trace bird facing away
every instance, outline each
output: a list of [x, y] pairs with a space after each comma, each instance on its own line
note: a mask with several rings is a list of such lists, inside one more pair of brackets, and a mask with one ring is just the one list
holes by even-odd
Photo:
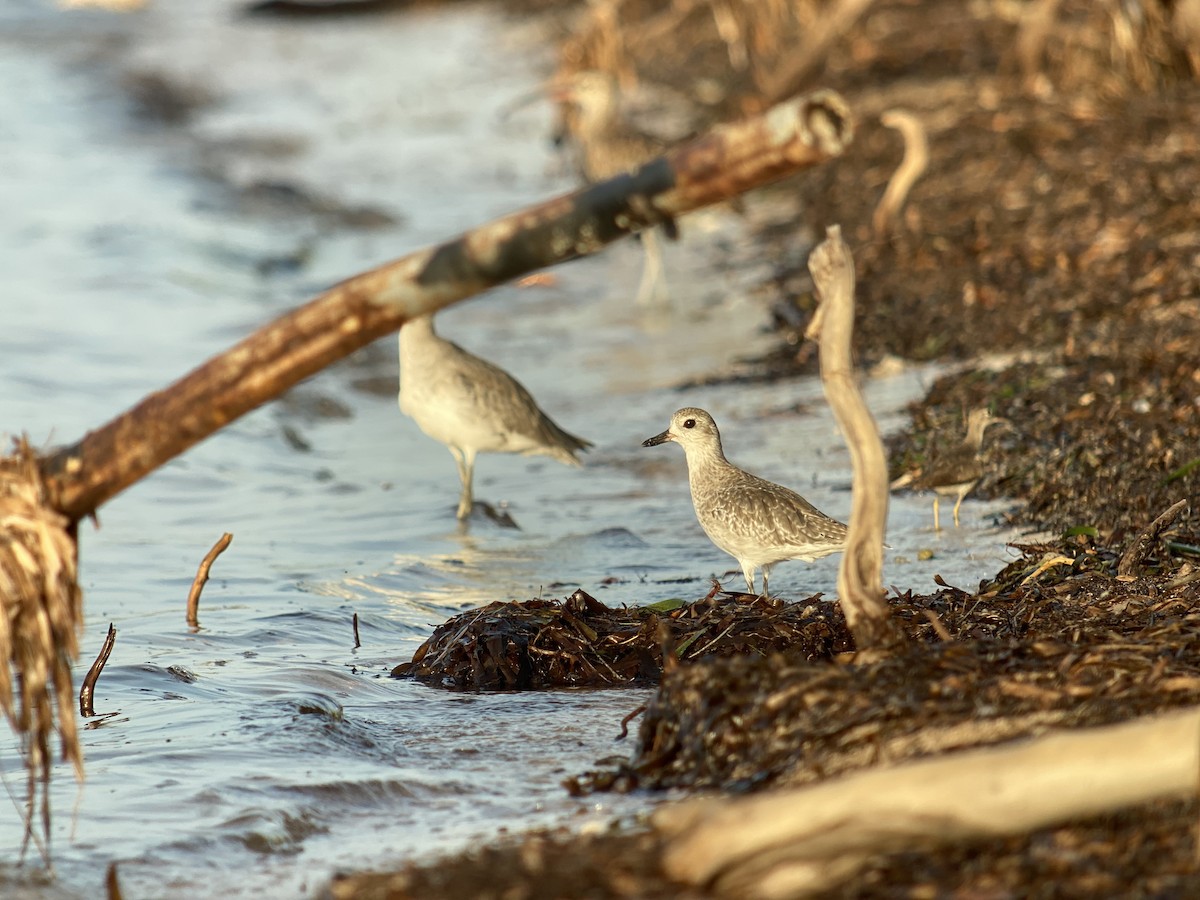
[[845, 549], [847, 526], [823, 514], [796, 492], [743, 471], [725, 458], [718, 429], [711, 415], [702, 409], [690, 407], [676, 411], [667, 430], [642, 442], [647, 447], [674, 440], [685, 451], [694, 510], [702, 528], [717, 547], [737, 559], [751, 593], [755, 593], [754, 574], [759, 567], [763, 572], [763, 595], [767, 596], [769, 568], [775, 563], [795, 559], [811, 561]]
[[988, 427], [995, 424], [1009, 424], [1008, 420], [994, 416], [985, 408], [977, 408], [968, 414], [966, 435], [961, 443], [933, 456], [928, 470], [913, 480], [915, 486], [932, 489], [935, 493], [933, 506], [935, 531], [940, 531], [939, 502], [941, 497], [954, 497], [953, 518], [955, 526], [959, 526], [959, 511], [962, 502], [982, 477], [983, 469], [980, 454], [985, 433]]
[[455, 459], [463, 486], [456, 517], [466, 519], [474, 506], [472, 486], [475, 460], [479, 452], [517, 453], [524, 455], [546, 455], [567, 465], [580, 466], [576, 453], [591, 447], [592, 443], [565, 432], [540, 409], [531, 394], [507, 372], [436, 335], [430, 314], [407, 321], [400, 331], [399, 344], [400, 389], [399, 404], [401, 411], [412, 418], [427, 435], [446, 445]]
[[[580, 175], [589, 185], [636, 169], [642, 164], [659, 155], [667, 148], [667, 142], [632, 128], [621, 117], [618, 85], [613, 77], [601, 71], [583, 70], [568, 77], [554, 90], [554, 95], [563, 105], [562, 131], [574, 142]], [[637, 296], [638, 302], [645, 303], [665, 293], [662, 265], [662, 252], [655, 229], [648, 229], [640, 233], [645, 257], [643, 273]], [[669, 238], [677, 238], [677, 227], [672, 219], [661, 225]]]

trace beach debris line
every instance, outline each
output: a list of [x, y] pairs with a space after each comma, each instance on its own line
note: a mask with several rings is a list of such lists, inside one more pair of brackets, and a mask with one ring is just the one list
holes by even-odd
[[819, 593], [804, 603], [771, 602], [755, 595], [723, 592], [664, 612], [644, 607], [608, 607], [580, 589], [563, 601], [539, 599], [511, 602], [498, 602], [454, 616], [438, 627], [414, 654], [411, 661], [394, 667], [392, 676], [412, 678], [434, 686], [458, 690], [532, 690], [559, 687], [607, 687], [657, 683], [664, 668], [676, 661], [739, 654], [759, 655], [787, 651], [792, 658], [827, 659], [852, 647], [843, 621], [832, 604], [818, 602]]
[[84, 679], [79, 692], [79, 705], [81, 717], [91, 717], [95, 715], [93, 701], [95, 685], [107, 662], [114, 646], [117, 632], [114, 626], [111, 622], [108, 627], [107, 635], [97, 656]]
[[233, 534], [226, 532], [218, 540], [208, 552], [202, 560], [190, 589], [187, 602], [186, 620], [188, 625], [194, 628], [198, 626], [198, 606], [201, 593], [209, 578], [210, 569], [217, 557], [227, 549], [233, 538]]

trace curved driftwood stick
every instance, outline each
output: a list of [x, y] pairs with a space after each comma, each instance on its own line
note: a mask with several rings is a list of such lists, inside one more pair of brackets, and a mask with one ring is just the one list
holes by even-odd
[[209, 579], [211, 567], [218, 556], [226, 550], [232, 541], [233, 537], [231, 533], [226, 532], [217, 541], [201, 561], [188, 594], [186, 609], [186, 623], [193, 628], [198, 627], [198, 608], [200, 596], [205, 585]]
[[105, 640], [96, 658], [85, 677], [79, 693], [79, 701], [80, 715], [84, 717], [91, 717], [95, 715], [93, 703], [95, 685], [107, 662], [114, 646], [117, 632], [114, 626], [110, 622]]
[[821, 302], [805, 336], [809, 338], [820, 337], [820, 371], [826, 397], [841, 428], [851, 455], [853, 473], [852, 506], [846, 548], [839, 568], [838, 596], [859, 652], [891, 649], [903, 640], [903, 634], [891, 619], [882, 583], [883, 550], [889, 491], [885, 451], [876, 425], [857, 385], [852, 359], [855, 277], [853, 258], [836, 225], [827, 229], [827, 239], [814, 249], [808, 264]]
[[1014, 835], [1164, 797], [1195, 795], [1200, 783], [1200, 709], [1193, 709], [1111, 726], [1063, 732], [1013, 744], [977, 750], [850, 775], [813, 787], [779, 791], [743, 799], [691, 801], [664, 808], [654, 815], [654, 825], [668, 841], [663, 865], [670, 877], [732, 896], [766, 898], [800, 897], [831, 889], [879, 854], [909, 851], [943, 844]]
[[919, 119], [905, 110], [894, 109], [886, 112], [881, 116], [881, 121], [885, 126], [899, 131], [904, 141], [904, 153], [901, 163], [893, 174], [872, 217], [872, 227], [877, 240], [885, 237], [894, 219], [903, 207], [912, 186], [928, 167], [929, 149], [926, 133]]
[[268, 325], [74, 445], [54, 453], [43, 465], [55, 507], [76, 521], [166, 461], [309, 376], [402, 325], [408, 319], [437, 310], [542, 267], [593, 253], [620, 237], [739, 194], [841, 154], [854, 133], [846, 103], [834, 92], [822, 91], [771, 108], [761, 116], [716, 128], [627, 174], [501, 218], [440, 246], [429, 247], [351, 278]]

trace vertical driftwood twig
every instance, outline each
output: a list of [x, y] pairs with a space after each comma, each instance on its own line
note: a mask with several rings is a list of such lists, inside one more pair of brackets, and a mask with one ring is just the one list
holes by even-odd
[[838, 597], [859, 651], [887, 650], [901, 643], [904, 637], [890, 616], [882, 583], [883, 550], [889, 491], [885, 451], [874, 420], [857, 386], [852, 359], [855, 277], [853, 258], [836, 225], [827, 230], [827, 239], [815, 248], [808, 264], [821, 302], [807, 333], [809, 339], [819, 334], [821, 378], [829, 404], [841, 428], [851, 455], [853, 470], [852, 506], [846, 549], [839, 568]]
[[356, 611], [353, 615], [352, 621], [354, 638], [354, 648], [357, 649], [361, 647], [361, 644], [359, 628], [359, 619], [358, 614]]
[[191, 586], [188, 597], [186, 619], [189, 626], [198, 627], [198, 607], [200, 596], [204, 586], [208, 580], [211, 567], [216, 558], [227, 549], [233, 538], [232, 533], [224, 533], [213, 546], [203, 559]]
[[93, 663], [83, 681], [79, 695], [79, 705], [81, 717], [90, 717], [95, 715], [93, 704], [94, 691], [96, 683], [106, 664], [113, 649], [117, 632], [114, 626], [110, 622], [106, 637], [96, 659]]

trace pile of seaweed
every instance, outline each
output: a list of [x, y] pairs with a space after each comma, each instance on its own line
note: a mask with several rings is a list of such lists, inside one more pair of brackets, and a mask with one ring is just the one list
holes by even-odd
[[798, 659], [826, 659], [853, 646], [843, 618], [833, 604], [819, 603], [820, 593], [799, 604], [745, 594], [718, 592], [716, 584], [707, 596], [695, 602], [612, 609], [579, 589], [564, 601], [536, 599], [528, 601], [496, 602], [445, 621], [417, 650], [411, 661], [394, 667], [392, 674], [455, 690], [532, 690], [563, 687], [605, 687], [658, 684], [665, 665], [702, 658], [782, 653]]
[[[877, 661], [844, 666], [812, 662], [782, 654], [713, 660], [667, 672], [643, 719], [636, 750], [615, 783], [624, 788], [715, 788], [739, 792], [777, 784], [803, 784], [857, 769], [1038, 734], [1048, 729], [1110, 724], [1159, 710], [1200, 703], [1200, 574], [1189, 563], [1150, 575], [1118, 575], [1120, 560], [1113, 552], [1076, 540], [1024, 546], [1022, 556], [976, 593], [949, 587], [928, 597], [892, 597], [892, 612], [911, 637], [907, 650]], [[602, 776], [591, 780], [593, 788], [607, 784]]]

